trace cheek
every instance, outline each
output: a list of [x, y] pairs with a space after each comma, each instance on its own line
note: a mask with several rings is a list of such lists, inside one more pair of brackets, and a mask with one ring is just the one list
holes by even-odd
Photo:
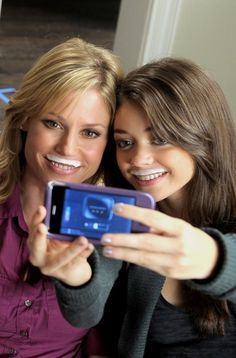
[[43, 154], [45, 153], [51, 148], [52, 144], [50, 141], [45, 138], [40, 137], [42, 136], [37, 136], [35, 137], [27, 137], [25, 144], [25, 156], [31, 158], [29, 157], [34, 157], [38, 155], [36, 154]]
[[186, 162], [186, 167], [188, 166], [189, 169], [187, 175], [188, 173], [188, 177], [190, 181], [193, 177], [195, 173], [195, 163], [192, 159], [191, 161], [189, 160], [187, 164]]
[[116, 157], [117, 163], [119, 168], [124, 175], [125, 175], [127, 169], [129, 165], [128, 166], [127, 155], [126, 157], [125, 153], [121, 152], [117, 152]]
[[29, 130], [26, 135], [26, 140], [25, 144], [30, 150], [32, 147], [32, 150], [42, 148], [42, 150], [47, 147], [51, 145], [54, 141], [54, 137], [51, 132], [42, 130], [35, 128], [30, 130]]
[[38, 137], [27, 136], [26, 138], [25, 145], [25, 153], [32, 154], [36, 151], [40, 149], [40, 147], [43, 147], [42, 140], [38, 139], [40, 138]]
[[195, 163], [192, 157], [185, 151], [180, 149], [179, 151], [175, 153], [175, 156], [171, 156], [171, 158], [170, 167], [177, 168], [179, 171], [179, 163], [181, 163], [181, 175], [183, 175], [183, 171], [182, 168], [185, 168], [184, 172], [187, 180], [188, 178], [189, 180], [194, 176], [195, 170]]
[[87, 146], [85, 151], [84, 152], [85, 156], [86, 156], [92, 160], [99, 161], [97, 160], [101, 160], [102, 157], [106, 146], [106, 142], [105, 141], [98, 144], [98, 143], [95, 145], [91, 144], [88, 146]]
[[118, 164], [119, 167], [121, 167], [124, 161], [122, 157], [122, 155], [118, 150], [116, 153], [116, 160]]

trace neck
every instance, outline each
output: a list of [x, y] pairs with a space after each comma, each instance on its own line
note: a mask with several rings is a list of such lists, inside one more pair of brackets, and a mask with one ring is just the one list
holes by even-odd
[[180, 307], [183, 305], [184, 301], [182, 289], [183, 284], [182, 281], [175, 279], [170, 278], [166, 278], [164, 285], [161, 292], [166, 301], [173, 305]]
[[157, 203], [157, 207], [164, 213], [171, 216], [179, 218], [182, 218], [186, 219], [185, 214], [184, 216], [185, 208], [185, 199], [186, 197], [184, 187], [183, 189], [162, 200]]
[[160, 210], [161, 211], [166, 214], [175, 217], [182, 218], [183, 214], [183, 210], [182, 205], [178, 204], [180, 203], [174, 202], [174, 204], [171, 200], [165, 199], [157, 203], [157, 206]]

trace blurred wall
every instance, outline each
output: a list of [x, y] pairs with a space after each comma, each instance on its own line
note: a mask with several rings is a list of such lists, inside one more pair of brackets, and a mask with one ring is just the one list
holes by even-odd
[[235, 69], [236, 59], [236, 47], [235, 43], [236, 27], [236, 0], [122, 0], [114, 45], [114, 50], [122, 59], [126, 70], [128, 71], [155, 58], [159, 58], [165, 56], [178, 56], [186, 57], [193, 60], [206, 68], [221, 85], [225, 93], [234, 116], [236, 119], [236, 73]]

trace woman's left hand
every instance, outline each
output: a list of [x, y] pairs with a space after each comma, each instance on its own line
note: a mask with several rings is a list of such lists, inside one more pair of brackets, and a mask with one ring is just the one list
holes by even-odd
[[115, 212], [117, 215], [128, 218], [143, 224], [149, 227], [150, 231], [146, 233], [114, 234], [107, 234], [102, 237], [103, 251], [104, 255], [111, 258], [119, 259], [142, 266], [170, 278], [181, 279], [204, 279], [209, 277], [212, 273], [216, 265], [219, 255], [217, 242], [211, 237], [203, 231], [191, 225], [187, 222], [181, 219], [175, 218], [155, 210], [142, 208], [125, 204], [117, 204]]

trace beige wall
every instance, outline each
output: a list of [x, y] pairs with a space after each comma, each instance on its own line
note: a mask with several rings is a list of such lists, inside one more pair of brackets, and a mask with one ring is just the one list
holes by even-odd
[[230, 104], [234, 117], [236, 118], [236, 0], [182, 0], [176, 24], [175, 33], [170, 46], [170, 55], [184, 56], [192, 59], [207, 68], [221, 85]]
[[127, 71], [135, 67], [154, 59], [169, 55], [186, 57], [195, 61], [209, 70], [213, 76], [221, 85], [225, 93], [231, 108], [234, 117], [236, 118], [236, 5], [236, 0], [122, 0], [118, 22], [117, 31], [115, 39], [114, 50], [122, 59], [125, 67]]

